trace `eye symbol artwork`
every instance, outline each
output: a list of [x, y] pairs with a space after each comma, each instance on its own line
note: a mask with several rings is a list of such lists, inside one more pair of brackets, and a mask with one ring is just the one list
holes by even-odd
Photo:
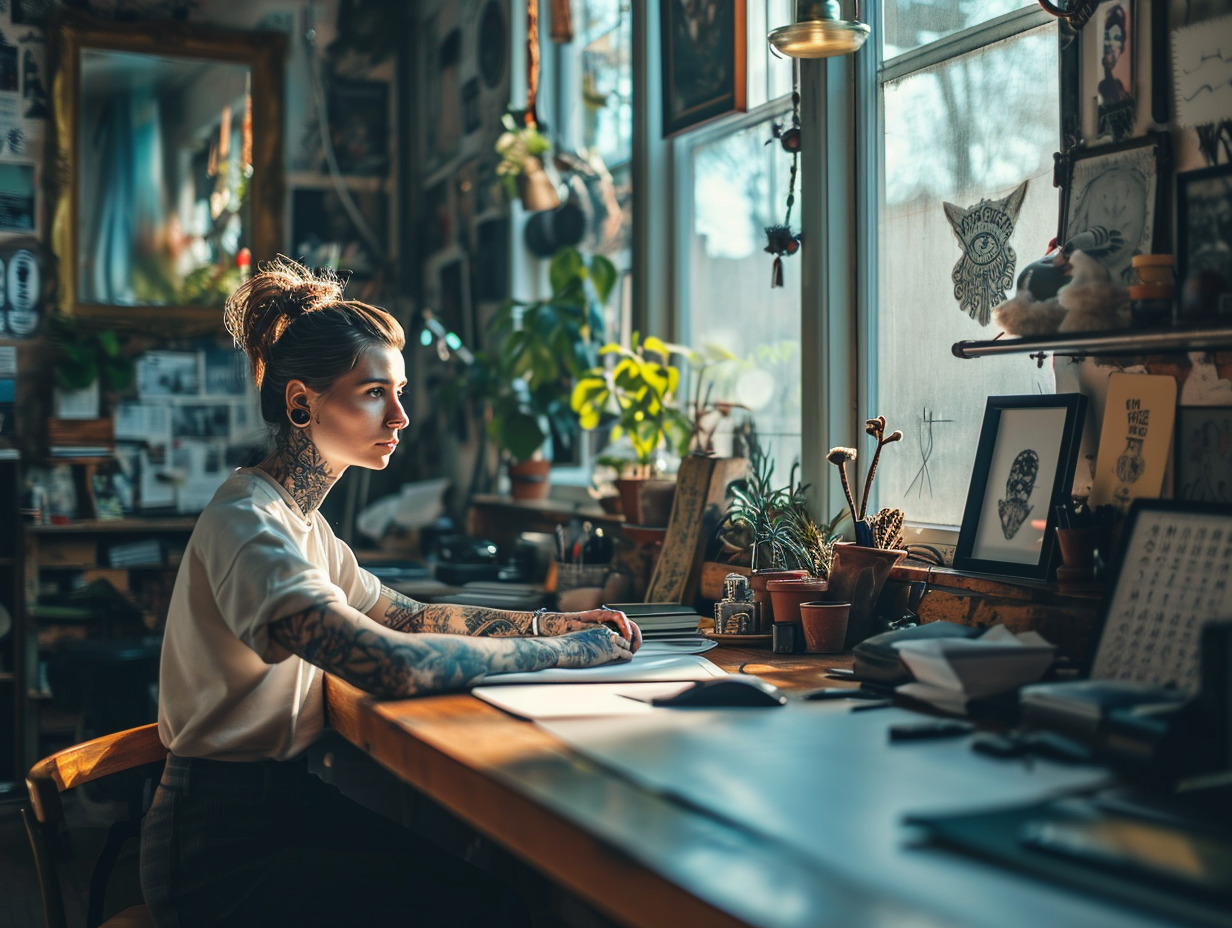
[[1031, 449], [1025, 449], [1018, 454], [1012, 463], [1006, 483], [1006, 497], [998, 502], [998, 510], [1004, 537], [1008, 540], [1014, 538], [1031, 511], [1028, 501], [1033, 491], [1039, 468], [1039, 455]]
[[1007, 289], [1013, 284], [1016, 261], [1016, 254], [1009, 242], [1027, 190], [1027, 182], [1023, 181], [1009, 196], [998, 200], [982, 199], [974, 206], [964, 209], [948, 202], [943, 203], [943, 210], [963, 252], [952, 272], [954, 295], [962, 309], [982, 326], [989, 325], [992, 309], [1005, 300]]

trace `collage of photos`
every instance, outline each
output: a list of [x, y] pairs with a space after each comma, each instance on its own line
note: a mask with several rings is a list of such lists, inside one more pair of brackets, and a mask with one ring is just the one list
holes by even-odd
[[265, 436], [256, 395], [247, 376], [247, 362], [241, 351], [212, 346], [194, 351], [150, 351], [138, 358], [136, 370], [137, 398], [118, 404], [115, 413], [116, 454], [120, 469], [133, 489], [129, 500], [120, 500], [121, 506], [131, 511], [164, 511], [187, 514], [201, 511], [233, 468], [257, 462], [265, 453]]

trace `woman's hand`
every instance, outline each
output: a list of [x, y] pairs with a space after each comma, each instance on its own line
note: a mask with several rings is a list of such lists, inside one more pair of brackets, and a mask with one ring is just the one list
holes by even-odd
[[623, 612], [609, 609], [594, 609], [581, 612], [567, 613], [544, 613], [539, 617], [538, 626], [540, 634], [546, 636], [557, 636], [592, 628], [597, 625], [604, 626], [613, 630], [626, 640], [629, 644], [631, 652], [636, 652], [642, 644], [641, 630]]
[[541, 640], [558, 652], [555, 666], [563, 668], [581, 668], [622, 661], [630, 661], [633, 653], [630, 642], [618, 633], [607, 627], [592, 625], [584, 630], [571, 632], [555, 637]]

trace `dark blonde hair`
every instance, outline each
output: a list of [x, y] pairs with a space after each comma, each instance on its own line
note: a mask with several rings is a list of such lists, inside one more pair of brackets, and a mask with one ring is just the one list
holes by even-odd
[[225, 304], [224, 321], [237, 346], [245, 351], [251, 363], [264, 420], [280, 429], [288, 427], [284, 394], [289, 381], [299, 379], [314, 391], [325, 392], [342, 376], [354, 369], [363, 353], [374, 348], [404, 349], [406, 336], [399, 322], [384, 309], [343, 298], [343, 283], [331, 270], [311, 270], [282, 256], [266, 266], [235, 290]]

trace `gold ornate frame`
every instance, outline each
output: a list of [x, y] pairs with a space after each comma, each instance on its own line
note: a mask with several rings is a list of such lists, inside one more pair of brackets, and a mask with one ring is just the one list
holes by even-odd
[[241, 32], [178, 22], [115, 22], [65, 15], [53, 23], [50, 47], [53, 109], [48, 146], [46, 181], [51, 216], [50, 239], [56, 262], [54, 307], [62, 314], [76, 317], [87, 325], [168, 336], [216, 333], [222, 330], [222, 306], [121, 305], [83, 302], [78, 299], [77, 270], [79, 209], [78, 148], [80, 57], [85, 48], [204, 59], [247, 65], [251, 70], [252, 118], [251, 238], [254, 263], [273, 258], [281, 248], [284, 187], [283, 146], [283, 95], [286, 36], [275, 32]]

